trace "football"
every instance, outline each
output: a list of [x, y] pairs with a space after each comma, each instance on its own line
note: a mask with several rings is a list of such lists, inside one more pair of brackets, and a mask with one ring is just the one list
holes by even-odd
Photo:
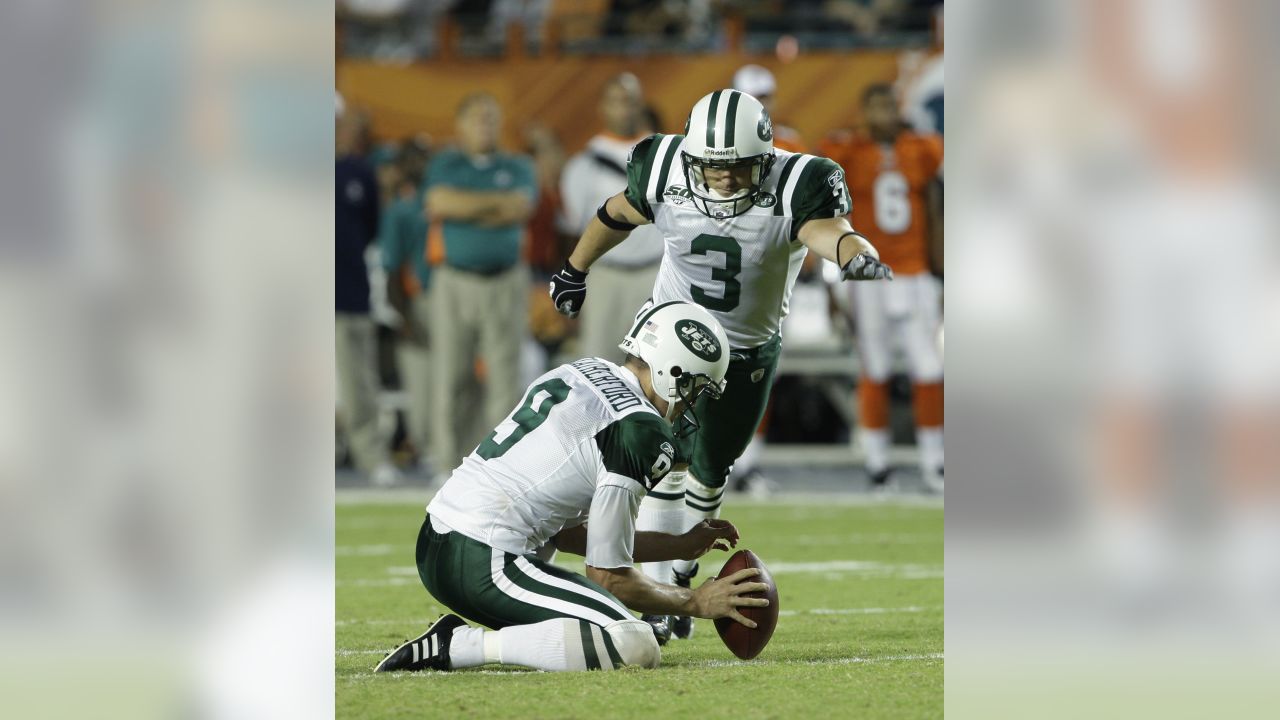
[[743, 597], [766, 597], [771, 603], [766, 607], [739, 607], [739, 613], [758, 624], [754, 630], [728, 617], [715, 619], [715, 626], [726, 647], [738, 658], [746, 660], [755, 658], [769, 642], [776, 627], [779, 614], [779, 605], [777, 588], [768, 570], [761, 560], [751, 550], [741, 549], [728, 559], [717, 578], [725, 578], [744, 568], [757, 568], [761, 573], [747, 582], [764, 582], [769, 588], [762, 593], [748, 593]]

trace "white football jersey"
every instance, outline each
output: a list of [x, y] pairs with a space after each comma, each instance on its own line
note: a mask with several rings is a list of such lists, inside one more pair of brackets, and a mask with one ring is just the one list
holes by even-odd
[[750, 210], [735, 217], [710, 218], [693, 205], [679, 151], [683, 135], [654, 135], [635, 145], [628, 163], [627, 199], [663, 233], [665, 250], [652, 297], [657, 303], [675, 300], [694, 302], [709, 310], [725, 329], [732, 349], [747, 349], [760, 346], [779, 333], [787, 312], [791, 291], [808, 249], [795, 238], [800, 226], [809, 219], [846, 216], [851, 207], [842, 169], [830, 159], [775, 149], [776, 161], [755, 197]]
[[634, 521], [642, 496], [669, 471], [675, 455], [671, 428], [644, 396], [633, 372], [600, 358], [586, 358], [548, 371], [529, 387], [522, 402], [460, 465], [426, 507], [433, 520], [491, 547], [521, 555], [536, 551], [563, 529], [588, 522], [587, 564], [602, 568], [631, 566], [634, 537]]

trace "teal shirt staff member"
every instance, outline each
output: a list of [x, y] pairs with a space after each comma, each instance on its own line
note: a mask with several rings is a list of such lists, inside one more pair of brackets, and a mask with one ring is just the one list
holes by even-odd
[[425, 292], [429, 289], [431, 280], [431, 269], [426, 260], [426, 243], [428, 224], [424, 212], [424, 192], [419, 189], [412, 192], [402, 193], [384, 209], [379, 240], [383, 267], [389, 274], [388, 282], [400, 281], [400, 269], [407, 264], [411, 266], [420, 291]]
[[[526, 156], [501, 152], [496, 146], [500, 115], [492, 98], [486, 95], [477, 95], [464, 102], [458, 113], [459, 147], [438, 152], [430, 164], [425, 178], [426, 208], [432, 222], [439, 222], [443, 247], [443, 263], [452, 268], [483, 275], [492, 275], [509, 269], [519, 263], [525, 225], [537, 202], [537, 184], [531, 159]], [[433, 260], [440, 259], [438, 249], [433, 248]]]

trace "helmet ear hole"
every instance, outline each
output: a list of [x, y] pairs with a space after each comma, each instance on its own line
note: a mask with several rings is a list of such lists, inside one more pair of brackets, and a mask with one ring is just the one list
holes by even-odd
[[673, 366], [670, 372], [672, 377], [680, 377], [683, 373], [682, 368], [679, 366]]

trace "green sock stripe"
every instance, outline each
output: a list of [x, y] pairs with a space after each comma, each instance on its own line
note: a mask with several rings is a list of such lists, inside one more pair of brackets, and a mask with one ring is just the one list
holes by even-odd
[[624, 664], [614, 644], [608, 631], [602, 628], [601, 633], [609, 658], [612, 663], [614, 668], [621, 668]]
[[594, 625], [584, 620], [579, 620], [579, 625], [581, 641], [586, 665], [588, 670], [599, 670], [601, 667], [591, 630]]
[[685, 499], [684, 493], [676, 492], [678, 493], [670, 493], [654, 491], [649, 491], [648, 496], [658, 500], [673, 500], [677, 501]]
[[718, 501], [713, 505], [702, 505], [694, 502], [686, 498], [685, 502], [686, 506], [703, 512], [713, 512], [720, 507], [720, 503]]

